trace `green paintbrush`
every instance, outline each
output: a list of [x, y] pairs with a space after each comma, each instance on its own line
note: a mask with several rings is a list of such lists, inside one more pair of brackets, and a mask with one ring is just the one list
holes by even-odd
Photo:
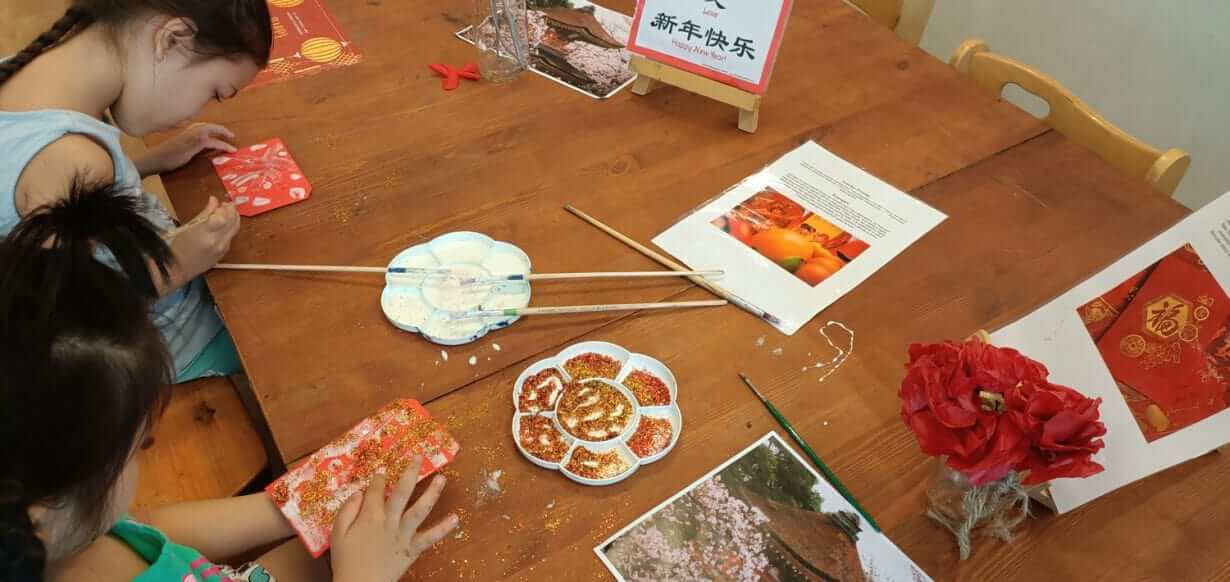
[[766, 407], [770, 413], [807, 455], [829, 482], [863, 517], [878, 533], [882, 531], [876, 522], [854, 497], [831, 470], [827, 466], [771, 402], [760, 392], [746, 375], [740, 372], [739, 376], [743, 381], [754, 393]]

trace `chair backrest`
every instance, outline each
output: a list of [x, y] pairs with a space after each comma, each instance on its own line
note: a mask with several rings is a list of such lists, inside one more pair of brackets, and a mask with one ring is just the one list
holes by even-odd
[[851, 4], [870, 17], [876, 22], [894, 31], [903, 39], [913, 44], [918, 44], [926, 27], [936, 0], [848, 0]]
[[969, 39], [962, 43], [949, 62], [958, 72], [992, 91], [999, 97], [1008, 84], [1015, 84], [1049, 104], [1049, 112], [1043, 121], [1074, 141], [1092, 150], [1125, 174], [1145, 180], [1159, 191], [1172, 195], [1184, 176], [1191, 162], [1190, 155], [1179, 149], [1171, 149], [1164, 152], [1139, 140], [1112, 124], [1061, 85], [1058, 81], [1029, 66], [990, 51], [986, 43], [979, 39]]

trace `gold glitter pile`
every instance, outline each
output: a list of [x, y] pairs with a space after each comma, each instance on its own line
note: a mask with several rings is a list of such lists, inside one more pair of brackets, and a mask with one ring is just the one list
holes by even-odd
[[551, 410], [563, 389], [563, 375], [556, 369], [546, 369], [536, 374], [529, 376], [522, 385], [518, 401], [518, 408], [520, 412], [534, 413]]
[[523, 449], [532, 456], [547, 462], [556, 463], [561, 462], [569, 447], [569, 443], [565, 442], [563, 438], [549, 418], [541, 416], [528, 416], [521, 419], [519, 430], [519, 441]]
[[565, 370], [576, 381], [595, 378], [615, 379], [621, 368], [620, 362], [608, 356], [595, 353], [583, 353], [568, 360], [564, 365]]
[[579, 447], [574, 450], [570, 459], [566, 466], [569, 471], [581, 477], [591, 479], [606, 479], [620, 475], [631, 468], [631, 464], [616, 450], [612, 450], [602, 453], [595, 453], [584, 447]]
[[603, 441], [612, 439], [623, 433], [630, 423], [634, 410], [632, 402], [622, 393], [614, 387], [598, 382], [578, 383], [574, 382], [567, 386], [557, 408], [558, 419], [565, 431], [574, 436], [589, 441]]

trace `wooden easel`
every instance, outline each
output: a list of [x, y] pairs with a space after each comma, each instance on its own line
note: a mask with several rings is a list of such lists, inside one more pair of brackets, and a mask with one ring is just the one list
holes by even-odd
[[754, 134], [758, 128], [759, 112], [762, 96], [742, 90], [672, 66], [647, 59], [638, 55], [632, 55], [630, 63], [631, 69], [639, 75], [632, 88], [633, 93], [639, 95], [647, 95], [661, 84], [674, 86], [732, 106], [739, 110], [738, 128], [745, 132]]

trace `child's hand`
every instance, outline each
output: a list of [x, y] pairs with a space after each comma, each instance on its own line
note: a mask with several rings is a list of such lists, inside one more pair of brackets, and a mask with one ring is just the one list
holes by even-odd
[[172, 248], [176, 261], [176, 288], [214, 267], [229, 250], [230, 245], [240, 226], [239, 215], [232, 202], [220, 203], [216, 197], [211, 197], [204, 210], [188, 223], [177, 231], [172, 242]]
[[458, 517], [453, 513], [427, 530], [417, 531], [440, 497], [446, 479], [437, 475], [416, 503], [407, 509], [422, 462], [422, 457], [416, 457], [404, 473], [388, 500], [383, 499], [387, 481], [382, 472], [373, 477], [366, 492], [353, 495], [338, 512], [332, 532], [332, 565], [335, 582], [394, 582], [401, 578], [421, 553], [448, 535], [458, 524]]
[[175, 170], [185, 165], [201, 152], [207, 150], [214, 150], [230, 153], [236, 152], [236, 148], [228, 141], [236, 138], [228, 128], [214, 124], [198, 123], [190, 126], [171, 139], [151, 149], [146, 156], [134, 162], [143, 177]]

